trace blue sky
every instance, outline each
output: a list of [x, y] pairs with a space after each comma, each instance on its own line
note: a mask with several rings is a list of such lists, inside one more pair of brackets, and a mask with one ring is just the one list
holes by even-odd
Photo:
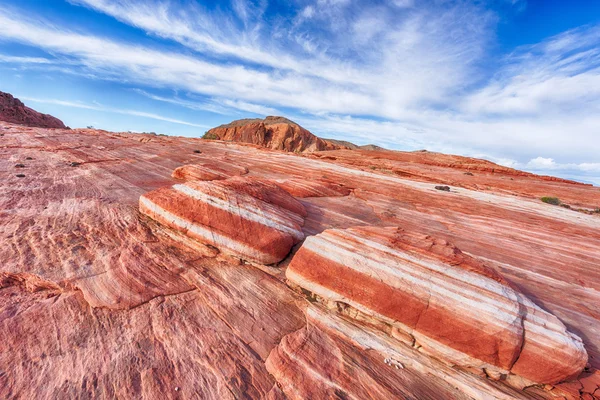
[[364, 1], [338, 0], [253, 1], [123, 0], [0, 0], [0, 90], [12, 93], [33, 108], [56, 116], [72, 127], [92, 126], [117, 131], [150, 131], [175, 135], [200, 136], [209, 128], [239, 118], [284, 114], [320, 136], [349, 140], [359, 144], [373, 143], [399, 150], [421, 149], [481, 157], [506, 165], [538, 173], [567, 177], [600, 185], [600, 1], [517, 0], [433, 1], [408, 0]]

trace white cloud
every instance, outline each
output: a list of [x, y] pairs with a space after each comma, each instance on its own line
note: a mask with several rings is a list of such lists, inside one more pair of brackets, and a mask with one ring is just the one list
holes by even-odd
[[309, 5], [304, 8], [299, 15], [303, 19], [308, 19], [312, 18], [315, 14], [315, 8], [311, 5]]
[[134, 116], [158, 120], [183, 125], [202, 128], [210, 128], [207, 126], [193, 123], [160, 115], [134, 110], [120, 109], [102, 106], [103, 105], [96, 105], [53, 99], [41, 99], [26, 97], [19, 97], [23, 101], [27, 101], [46, 104], [52, 104], [66, 107], [77, 108], [106, 112], [115, 113]]
[[397, 7], [402, 8], [406, 8], [413, 7], [415, 3], [415, 1], [413, 0], [391, 0], [391, 4], [392, 4]]
[[555, 161], [551, 158], [538, 157], [536, 158], [532, 159], [525, 165], [529, 168], [536, 169], [541, 169], [556, 168], [557, 165]]
[[22, 64], [20, 63], [31, 64], [50, 64], [54, 62], [49, 59], [41, 57], [27, 57], [0, 55], [0, 62], [9, 63], [17, 63]]
[[586, 172], [600, 173], [600, 163], [558, 163], [552, 158], [537, 157], [530, 160], [526, 163], [524, 167], [528, 169], [535, 170], [568, 170]]

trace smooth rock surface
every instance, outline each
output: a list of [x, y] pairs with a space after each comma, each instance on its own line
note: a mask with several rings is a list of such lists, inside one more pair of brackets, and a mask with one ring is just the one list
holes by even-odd
[[318, 235], [307, 238], [287, 268], [286, 275], [291, 282], [329, 301], [347, 304], [366, 314], [389, 324], [412, 336], [417, 341], [414, 345], [439, 358], [461, 366], [485, 369], [489, 373], [504, 374], [511, 372], [535, 383], [554, 384], [577, 376], [587, 364], [587, 355], [580, 338], [570, 333], [556, 317], [542, 310], [522, 295], [510, 288], [506, 281], [493, 271], [447, 242], [391, 227], [362, 227], [343, 230], [328, 230]]

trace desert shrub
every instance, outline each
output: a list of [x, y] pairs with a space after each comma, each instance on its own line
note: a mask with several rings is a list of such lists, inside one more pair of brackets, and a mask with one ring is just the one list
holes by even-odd
[[217, 140], [220, 138], [217, 135], [211, 132], [206, 132], [202, 137], [203, 139], [212, 140]]
[[548, 204], [555, 205], [560, 205], [561, 203], [560, 199], [556, 197], [550, 197], [546, 196], [541, 198], [541, 201]]

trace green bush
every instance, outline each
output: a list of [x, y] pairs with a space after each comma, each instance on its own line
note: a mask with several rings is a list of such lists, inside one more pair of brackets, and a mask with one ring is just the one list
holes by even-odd
[[556, 197], [547, 197], [547, 196], [541, 198], [541, 201], [548, 204], [556, 205], [560, 205], [561, 203], [560, 199]]
[[211, 132], [206, 132], [202, 137], [203, 139], [212, 140], [219, 140], [219, 137], [215, 134]]

